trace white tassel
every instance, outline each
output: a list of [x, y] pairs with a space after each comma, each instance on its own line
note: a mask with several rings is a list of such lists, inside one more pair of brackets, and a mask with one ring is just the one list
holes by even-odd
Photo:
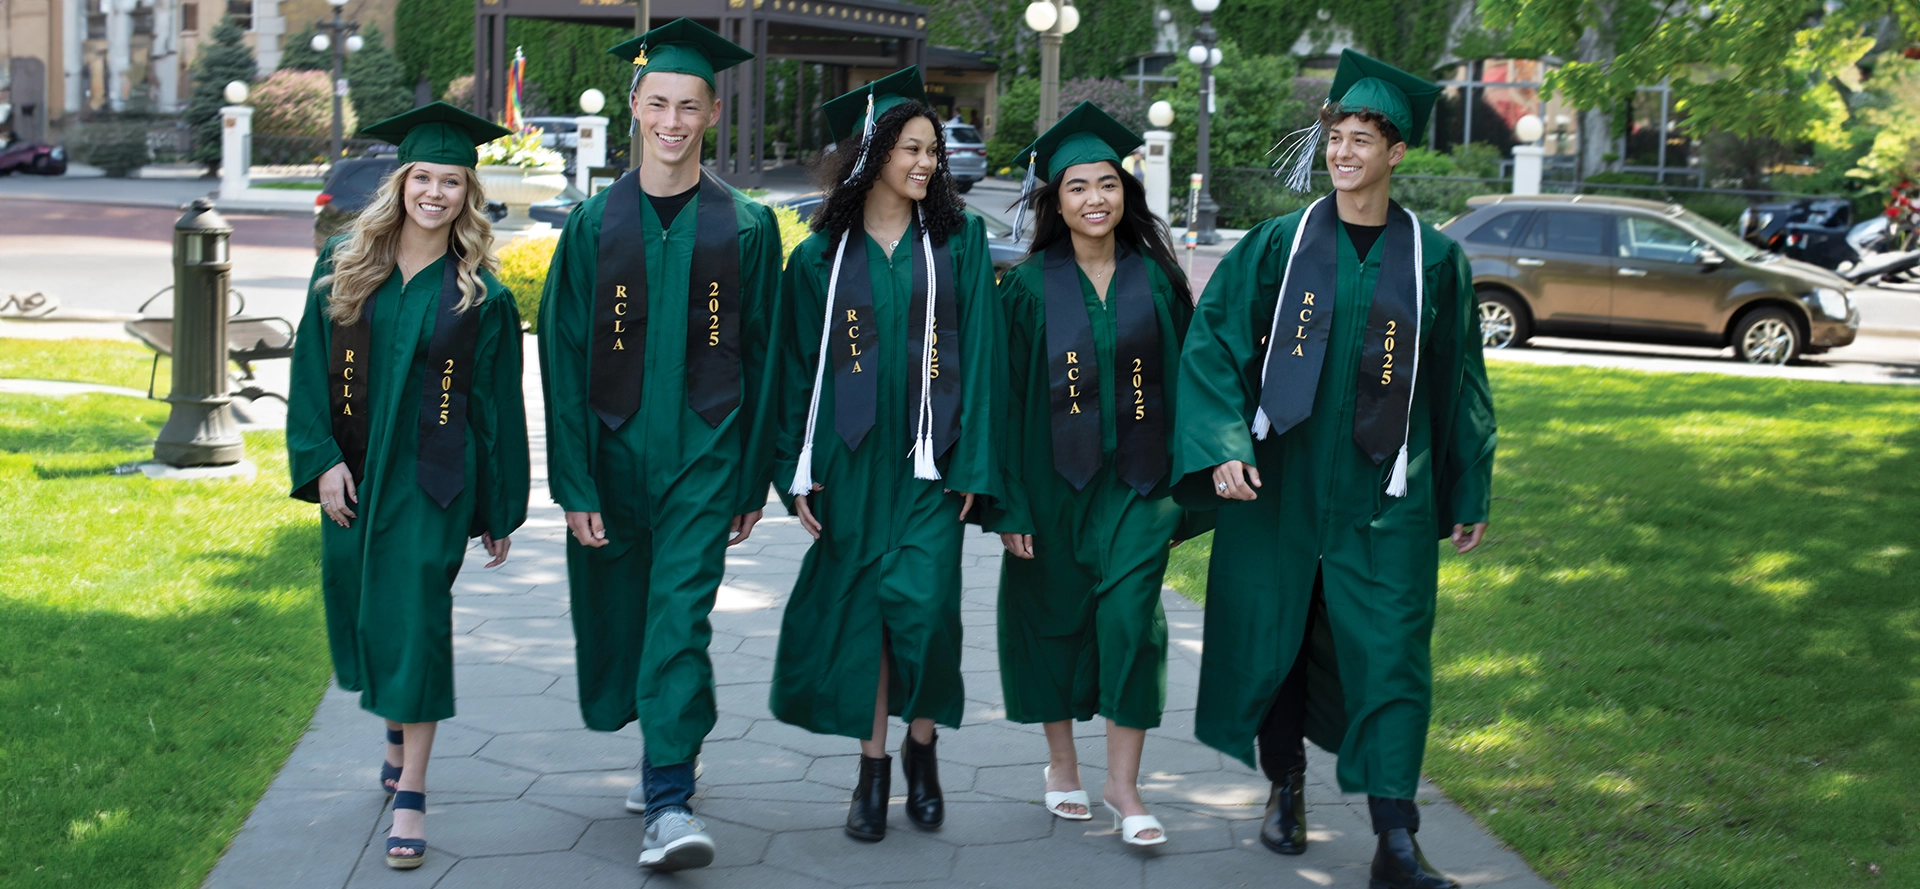
[[875, 128], [874, 97], [870, 89], [867, 99], [867, 109], [855, 166], [845, 182], [850, 183], [860, 175], [864, 168], [869, 145]]
[[937, 275], [931, 239], [926, 229], [923, 212], [916, 206], [921, 232], [921, 245], [927, 269], [926, 294], [923, 328], [923, 348], [920, 371], [920, 401], [917, 412], [915, 442], [912, 453], [915, 479], [936, 480], [941, 478], [934, 461], [932, 434], [933, 416], [931, 401], [931, 385], [936, 317]]
[[1411, 210], [1405, 210], [1411, 222], [1414, 235], [1413, 242], [1413, 258], [1415, 282], [1414, 355], [1409, 386], [1407, 423], [1403, 435], [1403, 442], [1395, 462], [1386, 491], [1388, 495], [1396, 498], [1405, 496], [1408, 488], [1407, 478], [1408, 468], [1408, 442], [1420, 360], [1420, 346], [1424, 314], [1424, 262], [1419, 220]]
[[1013, 225], [1014, 238], [1018, 238], [1023, 236], [1025, 216], [1029, 198], [1036, 185], [1037, 151], [1030, 155], [1030, 160], [1023, 182], [1021, 191], [1016, 203], [1016, 215]]
[[[1301, 216], [1301, 223], [1290, 243], [1280, 291], [1276, 299], [1276, 306], [1267, 341], [1267, 349], [1261, 363], [1261, 385], [1263, 390], [1267, 383], [1266, 374], [1272, 352], [1277, 343], [1280, 330], [1280, 319], [1293, 262], [1302, 241], [1301, 231], [1320, 203], [1328, 199], [1323, 196], [1308, 206]], [[1271, 428], [1271, 422], [1262, 409], [1258, 409], [1251, 428], [1255, 437], [1264, 441]]]
[[821, 391], [825, 367], [829, 362], [828, 350], [830, 341], [835, 296], [846, 245], [852, 234], [851, 229], [844, 234], [837, 248], [831, 269], [818, 356], [803, 440], [794, 478], [788, 492], [792, 497], [811, 495], [813, 482], [812, 461]]
[[1407, 476], [1408, 470], [1408, 453], [1407, 446], [1403, 444], [1395, 460], [1386, 492], [1390, 496], [1398, 498], [1406, 495], [1408, 488]]
[[1294, 131], [1282, 139], [1269, 153], [1279, 152], [1273, 165], [1277, 176], [1283, 176], [1286, 186], [1297, 193], [1307, 191], [1311, 184], [1311, 174], [1319, 143], [1324, 131], [1322, 124], [1317, 119], [1314, 124]]

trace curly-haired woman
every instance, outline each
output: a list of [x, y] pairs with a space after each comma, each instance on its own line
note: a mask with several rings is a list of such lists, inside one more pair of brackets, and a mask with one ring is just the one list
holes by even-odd
[[380, 785], [395, 796], [386, 863], [397, 869], [417, 868], [424, 860], [425, 777], [437, 721], [454, 716], [450, 589], [473, 537], [478, 536], [494, 567], [506, 560], [510, 535], [525, 519], [529, 483], [528, 450], [521, 382], [521, 327], [514, 300], [493, 274], [492, 235], [475, 167], [477, 146], [508, 132], [452, 106], [436, 103], [368, 127], [362, 134], [399, 144], [399, 164], [348, 233], [328, 241], [319, 256], [294, 351], [287, 432], [294, 497], [322, 506], [322, 587], [332, 659], [340, 686], [361, 693], [361, 707], [385, 719], [388, 745]]
[[992, 435], [996, 378], [1003, 378], [998, 305], [982, 222], [966, 212], [947, 164], [939, 119], [925, 103], [917, 68], [904, 69], [826, 104], [826, 117], [843, 141], [828, 161], [834, 186], [812, 223], [813, 233], [791, 254], [784, 280], [782, 432], [776, 485], [814, 540], [785, 611], [771, 694], [771, 710], [781, 720], [815, 732], [859, 739], [861, 758], [846, 831], [860, 840], [883, 839], [892, 776], [886, 741], [889, 713], [909, 723], [901, 752], [909, 819], [921, 829], [936, 829], [945, 818], [935, 759], [935, 722], [957, 728], [962, 714], [960, 575], [964, 519], [978, 497], [1000, 493]]

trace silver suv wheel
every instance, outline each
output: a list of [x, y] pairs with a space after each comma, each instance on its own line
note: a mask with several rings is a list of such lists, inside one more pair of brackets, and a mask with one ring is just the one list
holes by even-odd
[[1484, 348], [1503, 349], [1513, 345], [1517, 329], [1517, 320], [1512, 310], [1502, 302], [1483, 298], [1477, 305]]
[[1778, 310], [1763, 310], [1744, 320], [1735, 343], [1738, 356], [1749, 363], [1763, 365], [1783, 365], [1793, 360], [1800, 352], [1799, 333], [1794, 321]]

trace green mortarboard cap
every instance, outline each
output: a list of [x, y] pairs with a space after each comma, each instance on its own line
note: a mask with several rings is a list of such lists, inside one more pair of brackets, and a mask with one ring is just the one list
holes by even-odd
[[1113, 118], [1092, 102], [1083, 101], [1019, 154], [1018, 159], [1022, 162], [1037, 155], [1036, 163], [1048, 181], [1055, 180], [1068, 166], [1105, 160], [1118, 161], [1144, 143], [1144, 139]]
[[830, 132], [836, 140], [860, 134], [864, 128], [869, 94], [873, 100], [873, 114], [876, 119], [890, 109], [909, 101], [925, 102], [925, 92], [918, 66], [910, 66], [864, 85], [826, 102], [822, 107]]
[[636, 69], [636, 85], [640, 75], [647, 73], [681, 73], [700, 77], [711, 86], [715, 85], [715, 73], [753, 59], [754, 54], [691, 19], [681, 18], [612, 47], [607, 54], [635, 63]]
[[1418, 146], [1425, 140], [1428, 120], [1441, 89], [1438, 85], [1347, 48], [1343, 52], [1327, 99], [1346, 112], [1369, 110], [1378, 113], [1392, 122], [1409, 145]]
[[511, 134], [511, 130], [444, 102], [435, 102], [362, 128], [356, 137], [377, 139], [399, 146], [398, 159], [402, 165], [419, 161], [470, 167], [477, 166], [477, 146]]

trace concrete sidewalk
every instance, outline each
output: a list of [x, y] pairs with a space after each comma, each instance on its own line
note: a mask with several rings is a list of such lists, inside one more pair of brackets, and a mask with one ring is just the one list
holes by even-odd
[[[357, 708], [357, 696], [329, 689], [305, 736], [204, 885], [209, 889], [376, 887], [834, 887], [915, 881], [918, 887], [1092, 885], [1105, 889], [1228, 885], [1364, 887], [1373, 845], [1363, 797], [1341, 796], [1333, 786], [1331, 757], [1313, 752], [1309, 775], [1311, 850], [1292, 859], [1269, 853], [1256, 840], [1267, 784], [1255, 772], [1193, 741], [1192, 732], [1203, 612], [1170, 589], [1163, 594], [1170, 632], [1169, 711], [1146, 745], [1141, 784], [1146, 803], [1168, 828], [1169, 843], [1149, 851], [1124, 847], [1099, 805], [1091, 822], [1061, 822], [1040, 808], [1046, 747], [1040, 728], [1005, 722], [995, 649], [995, 605], [1000, 547], [995, 536], [972, 533], [963, 562], [967, 709], [963, 728], [943, 731], [939, 750], [949, 812], [944, 830], [927, 834], [913, 828], [898, 807], [905, 784], [897, 775], [889, 835], [881, 844], [857, 843], [842, 832], [856, 764], [856, 741], [810, 734], [773, 720], [766, 702], [782, 608], [809, 539], [774, 503], [749, 542], [731, 550], [713, 618], [713, 656], [721, 714], [703, 752], [704, 774], [694, 805], [719, 845], [714, 867], [658, 877], [636, 867], [643, 822], [623, 809], [624, 796], [637, 780], [642, 745], [633, 725], [613, 735], [587, 731], [580, 722], [565, 571], [564, 520], [545, 490], [543, 432], [534, 424], [535, 506], [506, 566], [487, 572], [474, 551], [453, 591], [458, 716], [441, 724], [429, 775], [428, 860], [418, 872], [395, 872], [383, 864], [390, 817], [376, 779], [383, 751], [380, 722]], [[1544, 889], [1548, 884], [1430, 785], [1422, 788], [1424, 843], [1432, 860], [1468, 885]], [[1097, 722], [1080, 726], [1084, 784], [1096, 792], [1104, 778], [1104, 742]], [[529, 368], [529, 415], [540, 416], [538, 383]]]

